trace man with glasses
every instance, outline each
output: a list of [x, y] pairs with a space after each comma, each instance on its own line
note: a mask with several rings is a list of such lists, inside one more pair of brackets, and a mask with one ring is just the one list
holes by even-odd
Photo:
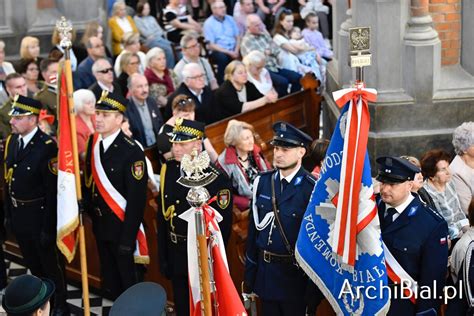
[[218, 0], [211, 4], [212, 15], [204, 23], [203, 28], [205, 39], [209, 42], [208, 46], [211, 51], [211, 57], [217, 65], [217, 79], [219, 84], [222, 84], [224, 76], [225, 67], [233, 60], [238, 59], [241, 39], [237, 25], [232, 16], [226, 14], [226, 6], [223, 1]]
[[78, 67], [77, 72], [78, 73], [77, 78], [74, 82], [75, 90], [80, 89], [86, 89], [96, 82], [96, 80], [94, 76], [92, 71], [92, 67], [94, 63], [97, 59], [105, 57], [105, 48], [102, 41], [99, 37], [91, 36], [86, 44], [87, 54], [88, 52], [88, 57], [81, 62]]
[[187, 63], [182, 70], [183, 82], [168, 99], [168, 102], [165, 108], [165, 121], [172, 117], [172, 102], [177, 95], [183, 94], [189, 96], [194, 100], [196, 105], [195, 114], [195, 120], [209, 124], [215, 121], [217, 117], [215, 114], [213, 93], [209, 87], [205, 85], [205, 73], [203, 69], [199, 64], [193, 63]]
[[198, 36], [194, 33], [190, 33], [185, 35], [181, 38], [180, 44], [182, 48], [183, 58], [177, 63], [173, 69], [180, 83], [183, 82], [183, 78], [182, 71], [185, 65], [191, 63], [196, 63], [200, 65], [203, 69], [205, 74], [205, 84], [209, 86], [213, 90], [217, 89], [218, 85], [212, 67], [207, 59], [200, 56], [201, 50], [201, 46], [198, 40]]
[[107, 90], [107, 91], [122, 95], [121, 89], [117, 82], [114, 79], [114, 74], [113, 69], [110, 63], [107, 59], [103, 58], [98, 58], [94, 63], [92, 67], [92, 72], [95, 77], [97, 81], [92, 85], [88, 88], [95, 94], [96, 100], [99, 100], [101, 96], [103, 90]]

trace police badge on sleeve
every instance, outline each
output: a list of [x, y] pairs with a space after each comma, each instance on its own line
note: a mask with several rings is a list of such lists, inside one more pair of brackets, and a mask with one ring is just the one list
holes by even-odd
[[132, 166], [132, 173], [133, 177], [137, 180], [141, 180], [143, 177], [145, 168], [144, 167], [144, 161], [136, 161]]

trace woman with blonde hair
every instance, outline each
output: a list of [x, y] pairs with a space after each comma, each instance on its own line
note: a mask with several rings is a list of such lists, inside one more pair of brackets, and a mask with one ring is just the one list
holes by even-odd
[[252, 195], [252, 185], [254, 180], [259, 173], [271, 169], [270, 165], [263, 155], [259, 146], [255, 144], [255, 134], [253, 126], [245, 122], [236, 120], [230, 120], [227, 126], [224, 136], [224, 141], [226, 148], [219, 156], [216, 165], [224, 171], [230, 178], [234, 189], [233, 194], [234, 204], [242, 211], [249, 208], [249, 202]]
[[264, 97], [256, 88], [253, 83], [249, 82], [245, 65], [239, 61], [235, 60], [228, 64], [225, 70], [224, 81], [222, 85], [217, 89], [215, 91], [215, 104], [219, 104], [220, 120], [237, 114], [255, 109], [269, 103], [275, 103], [279, 95], [274, 91], [269, 91]]
[[126, 98], [128, 93], [128, 78], [133, 74], [139, 72], [140, 60], [138, 54], [134, 53], [127, 52], [122, 55], [120, 63], [121, 73], [117, 80], [122, 92], [124, 97]]
[[112, 11], [112, 17], [109, 19], [108, 24], [110, 28], [112, 37], [112, 52], [114, 56], [118, 56], [124, 48], [123, 43], [123, 37], [125, 33], [131, 32], [139, 34], [138, 30], [134, 21], [126, 12], [126, 5], [124, 1], [118, 1], [113, 4]]
[[[40, 55], [40, 42], [38, 38], [30, 36], [25, 36], [22, 40], [20, 46], [20, 60], [15, 67], [18, 73], [19, 67], [26, 60], [33, 59], [39, 68], [41, 63], [42, 58], [38, 56]], [[40, 72], [40, 79], [43, 79]]]
[[140, 50], [140, 46], [139, 35], [136, 33], [131, 32], [124, 34], [123, 39], [124, 48], [120, 54], [117, 57], [115, 61], [114, 68], [115, 75], [118, 77], [120, 76], [122, 71], [120, 66], [122, 57], [124, 53], [136, 53], [140, 59], [140, 63], [138, 71], [141, 74], [143, 74], [146, 67], [146, 58], [145, 54]]

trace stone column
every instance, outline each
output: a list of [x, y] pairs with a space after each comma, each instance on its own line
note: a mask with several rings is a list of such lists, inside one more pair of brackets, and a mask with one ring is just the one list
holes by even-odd
[[338, 75], [339, 85], [341, 86], [350, 85], [351, 81], [353, 80], [352, 75], [352, 70], [348, 64], [349, 56], [349, 28], [353, 27], [352, 18], [352, 9], [348, 8], [346, 12], [348, 18], [341, 24], [337, 39], [338, 43], [337, 45]]
[[462, 35], [461, 56], [461, 63], [462, 67], [472, 75], [474, 75], [474, 60], [472, 57], [474, 53], [474, 2], [471, 0], [464, 0], [462, 3], [462, 8], [461, 12], [462, 16]]
[[33, 33], [39, 34], [46, 33], [51, 33], [55, 26], [56, 21], [60, 18], [61, 14], [58, 10], [56, 4], [55, 0], [37, 0], [37, 10], [35, 14], [35, 19], [34, 19], [29, 31]]
[[432, 26], [432, 19], [429, 13], [429, 0], [411, 0], [411, 4], [410, 8], [411, 16], [408, 22], [408, 27], [404, 37], [405, 55], [405, 61], [406, 65], [404, 68], [405, 90], [418, 101], [431, 101], [432, 98], [439, 85], [441, 66], [441, 44], [437, 33]]

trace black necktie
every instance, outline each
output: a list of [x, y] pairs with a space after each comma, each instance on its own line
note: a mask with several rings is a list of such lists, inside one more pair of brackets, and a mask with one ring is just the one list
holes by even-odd
[[385, 216], [384, 221], [385, 227], [388, 227], [392, 222], [393, 224], [394, 219], [393, 218], [397, 212], [398, 211], [394, 208], [391, 207], [387, 209], [387, 214]]
[[19, 138], [19, 141], [17, 154], [19, 155], [24, 148], [24, 143], [23, 138]]
[[288, 185], [289, 184], [287, 180], [286, 179], [282, 179], [281, 184], [281, 192], [285, 192], [284, 191]]
[[102, 156], [104, 153], [105, 152], [103, 144], [103, 140], [101, 140], [100, 143], [100, 155]]

